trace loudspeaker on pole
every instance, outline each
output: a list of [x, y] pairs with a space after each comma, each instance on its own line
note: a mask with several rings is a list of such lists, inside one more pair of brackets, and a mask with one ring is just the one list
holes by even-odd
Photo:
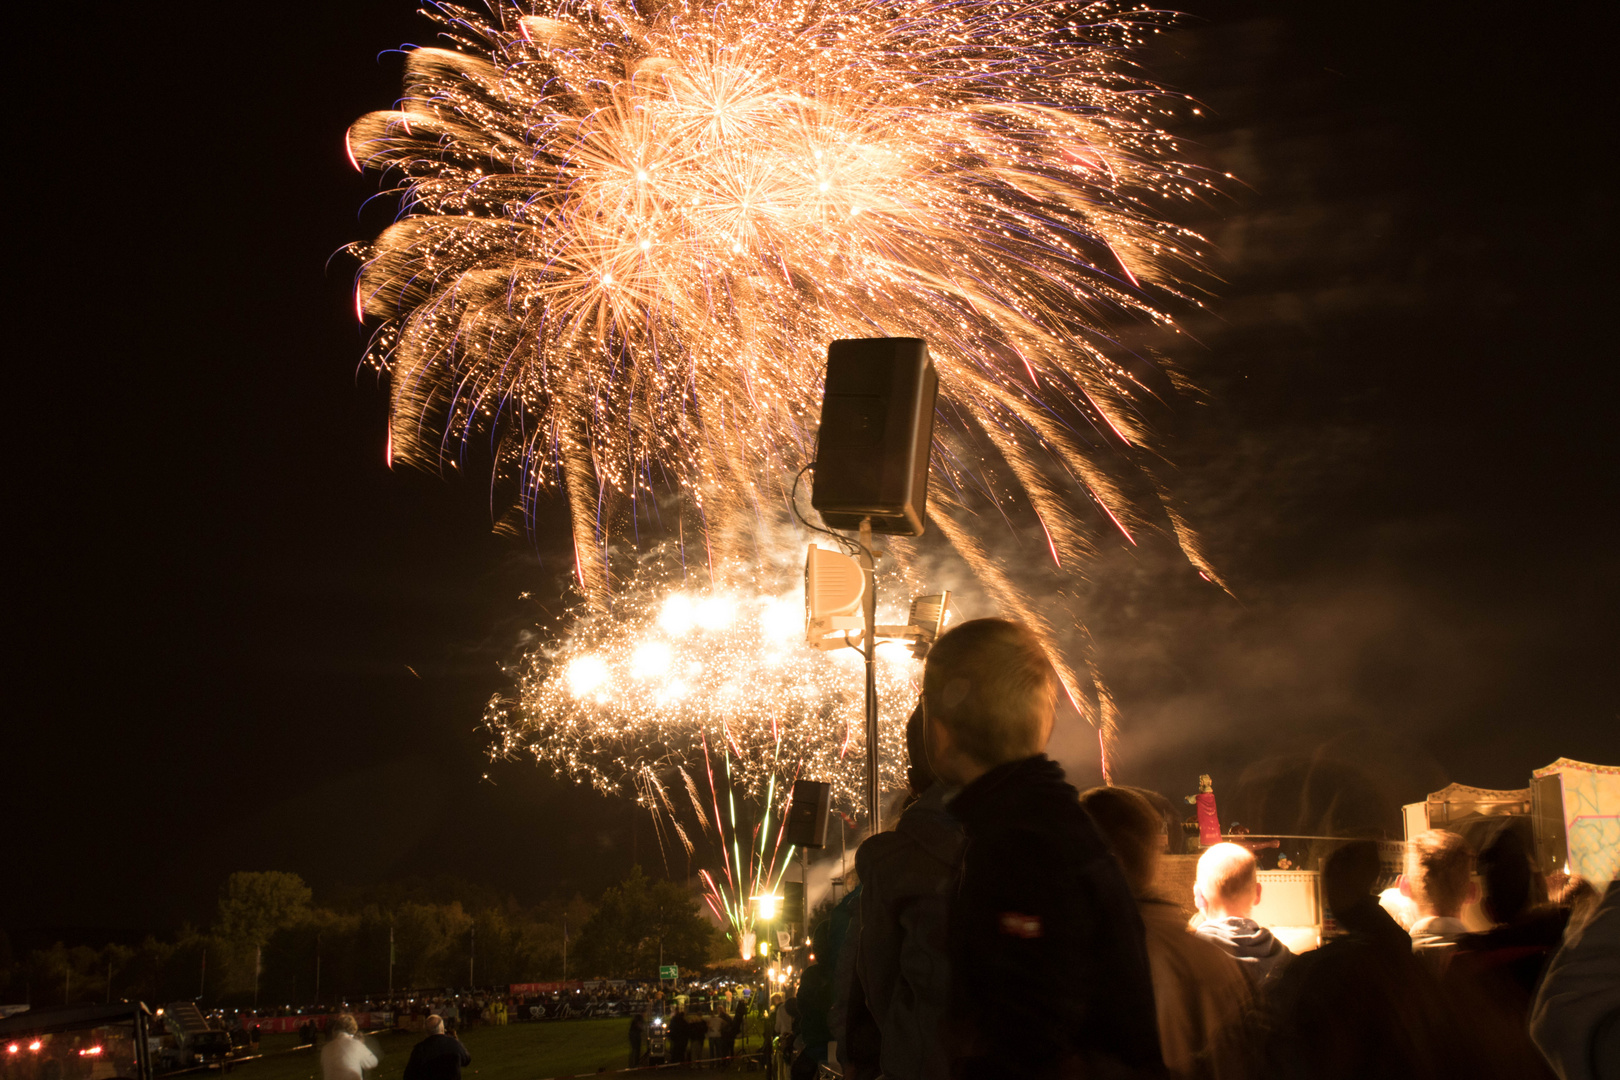
[[825, 846], [830, 808], [830, 783], [808, 780], [798, 780], [793, 784], [786, 825], [786, 839], [790, 844], [802, 848], [820, 848]]
[[830, 344], [811, 502], [829, 529], [857, 530], [862, 518], [871, 517], [873, 532], [917, 536], [924, 531], [929, 457], [938, 381], [925, 341], [913, 338], [840, 339]]

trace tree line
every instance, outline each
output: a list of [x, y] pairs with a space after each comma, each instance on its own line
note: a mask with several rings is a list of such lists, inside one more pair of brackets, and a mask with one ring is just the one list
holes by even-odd
[[125, 999], [155, 1002], [198, 1000], [205, 1006], [251, 1007], [256, 994], [261, 1009], [381, 998], [389, 990], [500, 985], [571, 978], [656, 978], [659, 962], [694, 969], [731, 951], [690, 892], [674, 882], [647, 878], [638, 867], [592, 902], [581, 897], [524, 905], [509, 896], [453, 879], [398, 882], [338, 895], [319, 905], [301, 877], [284, 871], [240, 871], [225, 880], [212, 921], [205, 927], [186, 925], [174, 936], [149, 935], [138, 944], [68, 945], [61, 942], [13, 958], [0, 938], [0, 1003], [60, 1004]]

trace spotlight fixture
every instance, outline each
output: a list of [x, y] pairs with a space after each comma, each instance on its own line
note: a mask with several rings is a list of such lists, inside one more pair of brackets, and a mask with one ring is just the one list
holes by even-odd
[[950, 606], [950, 591], [918, 597], [912, 601], [907, 624], [903, 626], [879, 625], [874, 628], [878, 640], [901, 641], [909, 643], [913, 656], [918, 659], [924, 658], [954, 612]]
[[865, 586], [863, 569], [857, 560], [846, 555], [811, 544], [808, 549], [805, 571], [806, 639], [816, 649], [830, 650], [850, 644], [848, 634], [862, 630], [864, 624], [861, 607]]

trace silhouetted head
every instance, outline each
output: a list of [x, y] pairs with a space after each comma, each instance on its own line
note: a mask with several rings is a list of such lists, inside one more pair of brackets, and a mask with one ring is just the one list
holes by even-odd
[[1511, 829], [1504, 829], [1482, 849], [1477, 861], [1483, 888], [1480, 904], [1487, 917], [1496, 923], [1509, 923], [1519, 918], [1532, 905], [1533, 873], [1529, 851], [1519, 833]]
[[1373, 840], [1358, 840], [1343, 845], [1329, 855], [1322, 868], [1322, 885], [1325, 899], [1330, 910], [1336, 915], [1341, 914], [1362, 901], [1373, 896], [1381, 868], [1378, 845]]
[[1201, 855], [1198, 864], [1194, 895], [1196, 906], [1210, 918], [1234, 917], [1247, 918], [1260, 899], [1261, 887], [1257, 879], [1256, 861], [1252, 852], [1239, 844], [1221, 843], [1210, 847]]
[[1407, 890], [1424, 916], [1458, 917], [1471, 892], [1472, 854], [1462, 836], [1446, 830], [1429, 830], [1414, 837], [1408, 846], [1405, 863], [1405, 876]]
[[1081, 804], [1104, 835], [1120, 864], [1133, 894], [1140, 897], [1149, 893], [1156, 877], [1160, 854], [1164, 851], [1166, 838], [1164, 818], [1145, 795], [1134, 788], [1109, 786], [1090, 789], [1080, 796]]
[[937, 781], [937, 777], [928, 759], [924, 708], [920, 699], [906, 724], [906, 741], [908, 756], [908, 784], [913, 796], [920, 796]]
[[924, 671], [923, 702], [929, 730], [929, 760], [939, 777], [960, 785], [992, 767], [1042, 753], [1050, 737], [1054, 720], [1057, 680], [1051, 662], [1035, 634], [1024, 624], [1003, 619], [987, 618], [967, 621], [947, 632], [930, 649]]

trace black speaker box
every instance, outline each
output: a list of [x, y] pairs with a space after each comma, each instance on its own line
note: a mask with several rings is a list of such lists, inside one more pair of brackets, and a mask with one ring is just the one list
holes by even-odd
[[786, 839], [792, 845], [803, 848], [820, 848], [825, 846], [830, 807], [830, 783], [799, 779], [793, 786], [786, 826]]
[[930, 449], [938, 382], [925, 341], [913, 338], [840, 339], [830, 345], [811, 503], [830, 529], [856, 530], [864, 517], [871, 517], [873, 532], [916, 536], [923, 533]]
[[785, 922], [802, 926], [805, 916], [804, 901], [805, 897], [803, 881], [782, 880], [781, 884], [782, 894], [782, 917]]

